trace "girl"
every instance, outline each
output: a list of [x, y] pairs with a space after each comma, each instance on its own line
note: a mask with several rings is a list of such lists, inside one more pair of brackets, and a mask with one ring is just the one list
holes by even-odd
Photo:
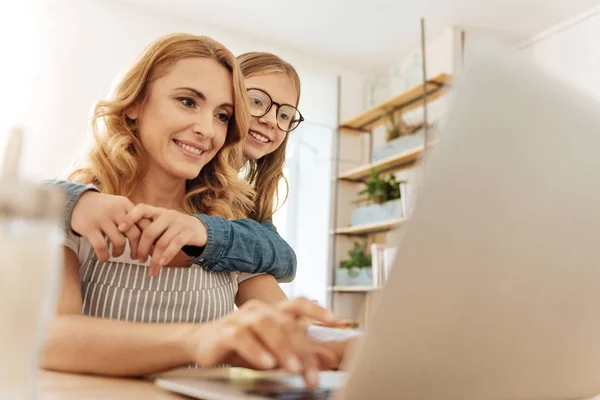
[[[63, 286], [56, 319], [51, 327], [42, 363], [45, 368], [67, 371], [121, 375], [140, 375], [194, 363], [208, 366], [228, 362], [234, 362], [258, 368], [284, 367], [293, 372], [303, 372], [309, 384], [316, 384], [316, 370], [336, 362], [334, 354], [309, 340], [297, 317], [306, 316], [329, 322], [334, 318], [305, 299], [268, 306], [259, 302], [238, 302], [239, 312], [231, 313], [236, 295], [247, 300], [243, 283], [250, 275], [237, 272], [212, 272], [199, 267], [161, 269], [156, 277], [146, 277], [147, 263], [140, 263], [125, 254], [103, 261], [98, 259], [88, 241], [69, 232], [66, 242]], [[144, 231], [157, 234], [170, 243], [204, 246], [211, 239], [202, 239], [202, 222], [186, 213], [220, 214], [227, 218], [242, 218], [253, 206], [253, 192], [248, 185], [238, 180], [236, 166], [243, 162], [240, 143], [248, 131], [248, 99], [237, 63], [229, 51], [210, 38], [179, 34], [161, 38], [150, 45], [118, 85], [112, 100], [99, 103], [94, 112], [95, 145], [89, 157], [89, 166], [73, 172], [71, 180], [93, 186], [103, 193], [126, 197], [130, 202], [148, 205], [149, 226]], [[190, 222], [173, 235], [183, 216]]]

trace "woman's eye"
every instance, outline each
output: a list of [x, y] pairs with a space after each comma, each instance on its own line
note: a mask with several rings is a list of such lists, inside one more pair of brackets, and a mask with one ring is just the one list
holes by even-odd
[[221, 114], [217, 114], [217, 118], [222, 122], [229, 122], [230, 118], [230, 116], [229, 115], [224, 113], [219, 113]]
[[193, 99], [189, 98], [181, 98], [179, 99], [184, 106], [188, 108], [195, 108], [196, 104], [196, 103]]
[[281, 114], [280, 113], [279, 118], [283, 120], [288, 120], [289, 118], [290, 117], [286, 114]]
[[263, 104], [262, 100], [258, 98], [251, 98], [251, 104], [255, 106], [262, 106]]

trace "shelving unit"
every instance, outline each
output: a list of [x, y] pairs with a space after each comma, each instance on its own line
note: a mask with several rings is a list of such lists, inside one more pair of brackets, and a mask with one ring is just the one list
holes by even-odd
[[[351, 226], [349, 217], [357, 194], [369, 178], [373, 170], [382, 173], [395, 173], [421, 166], [427, 159], [430, 147], [437, 143], [429, 141], [428, 128], [427, 104], [440, 98], [449, 91], [453, 80], [449, 74], [441, 73], [416, 85], [345, 121], [341, 121], [338, 105], [338, 127], [333, 146], [332, 185], [332, 197], [330, 229], [330, 254], [328, 291], [328, 305], [339, 317], [356, 320], [364, 323], [373, 297], [379, 289], [371, 285], [363, 286], [355, 286], [335, 285], [336, 269], [345, 258], [345, 254], [357, 237], [365, 237], [368, 243], [384, 244], [388, 234], [400, 227], [406, 222], [407, 218], [398, 218], [381, 222]], [[423, 108], [424, 145], [372, 162], [373, 130], [384, 124], [390, 113], [404, 113]], [[356, 159], [357, 149], [364, 156], [368, 150], [368, 160], [362, 165], [348, 165], [348, 160], [352, 159], [351, 153]], [[424, 21], [421, 22], [423, 77], [427, 76], [425, 67]], [[362, 139], [363, 135], [368, 135], [368, 145], [365, 150], [366, 141]], [[338, 104], [342, 101], [338, 91]], [[338, 80], [338, 90], [342, 86]]]
[[363, 112], [357, 116], [339, 125], [339, 129], [344, 132], [358, 134], [372, 131], [376, 127], [384, 123], [388, 112], [401, 110], [407, 112], [419, 107], [423, 106], [425, 101], [433, 101], [446, 94], [448, 89], [452, 82], [452, 78], [446, 74], [442, 73], [412, 88], [389, 99], [382, 103]]
[[[424, 151], [424, 146], [420, 146], [420, 147], [385, 158], [376, 162], [354, 168], [341, 174], [337, 179], [339, 180], [356, 182], [366, 180], [370, 175], [372, 170], [382, 173], [385, 172], [395, 171], [397, 172], [403, 169], [413, 168], [418, 161], [422, 158]], [[434, 146], [436, 142], [430, 142], [428, 147]]]
[[354, 236], [361, 235], [377, 233], [386, 232], [398, 227], [406, 220], [403, 218], [396, 219], [382, 222], [353, 226], [337, 228], [333, 234], [340, 235]]

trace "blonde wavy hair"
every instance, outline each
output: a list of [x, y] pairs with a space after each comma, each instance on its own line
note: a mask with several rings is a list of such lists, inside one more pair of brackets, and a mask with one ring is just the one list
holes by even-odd
[[[257, 194], [253, 210], [250, 215], [251, 218], [260, 221], [271, 219], [276, 210], [276, 205], [281, 207], [287, 199], [289, 192], [289, 186], [283, 172], [286, 155], [286, 150], [289, 134], [287, 133], [284, 140], [277, 150], [257, 160], [249, 160], [246, 176], [246, 181], [250, 183]], [[248, 52], [237, 57], [243, 76], [247, 78], [252, 76], [273, 73], [279, 73], [288, 76], [297, 90], [298, 94], [295, 106], [297, 107], [300, 99], [301, 84], [299, 76], [294, 67], [274, 54], [263, 52]], [[280, 204], [279, 183], [283, 178], [287, 193]]]
[[203, 167], [197, 178], [187, 181], [183, 208], [190, 213], [202, 213], [221, 216], [231, 219], [244, 218], [252, 211], [255, 193], [249, 185], [238, 178], [238, 172], [243, 164], [242, 144], [249, 128], [249, 102], [241, 71], [233, 54], [221, 44], [207, 37], [188, 34], [172, 34], [159, 38], [146, 47], [138, 59], [118, 83], [111, 99], [98, 102], [94, 109], [91, 127], [96, 142], [88, 157], [88, 165], [72, 172], [67, 179], [84, 184], [93, 184], [103, 193], [130, 197], [143, 174], [141, 164], [145, 151], [137, 134], [135, 122], [127, 117], [126, 112], [143, 101], [154, 81], [167, 73], [178, 60], [195, 57], [209, 58], [224, 66], [232, 74], [234, 106], [234, 115], [229, 124], [225, 143], [212, 160]]

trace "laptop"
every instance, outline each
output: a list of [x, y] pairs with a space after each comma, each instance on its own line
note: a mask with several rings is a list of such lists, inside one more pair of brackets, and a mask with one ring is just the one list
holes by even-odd
[[480, 46], [452, 93], [452, 105], [438, 135], [440, 141], [427, 163], [426, 180], [398, 251], [396, 261], [362, 340], [346, 360], [345, 373], [323, 373], [322, 387], [308, 392], [298, 377], [242, 370], [198, 371], [187, 377], [167, 376], [155, 380], [158, 386], [196, 398], [213, 399], [427, 399], [581, 399], [600, 395], [600, 104], [566, 86], [506, 50]]

